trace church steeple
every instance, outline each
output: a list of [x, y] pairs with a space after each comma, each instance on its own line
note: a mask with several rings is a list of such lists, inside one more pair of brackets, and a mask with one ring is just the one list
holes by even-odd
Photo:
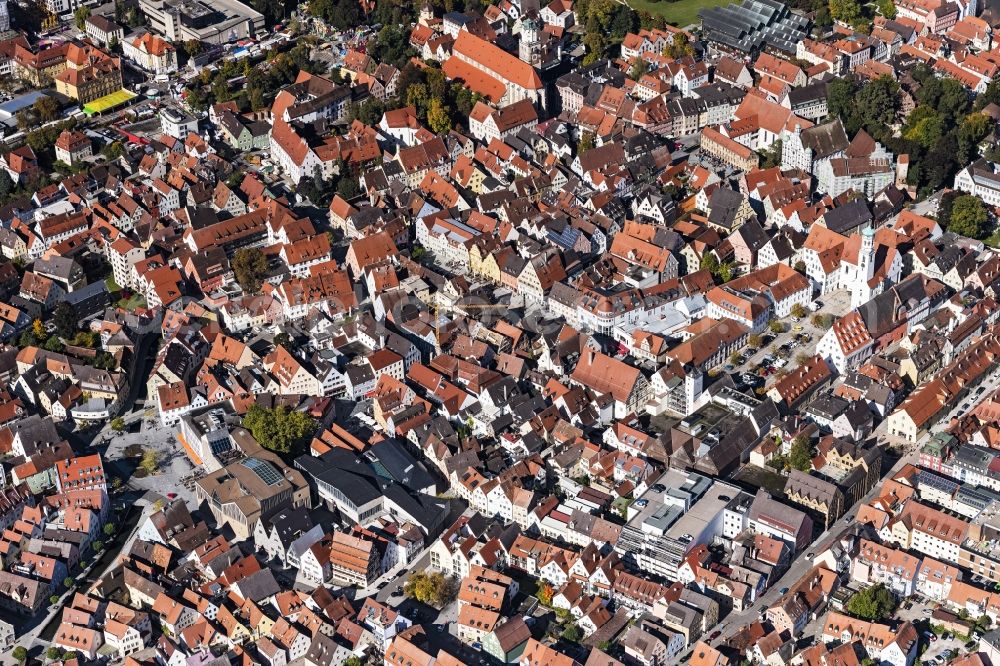
[[858, 260], [859, 268], [859, 277], [863, 277], [866, 281], [871, 280], [874, 274], [875, 264], [874, 238], [875, 232], [870, 223], [861, 231], [861, 243]]
[[434, 9], [428, 0], [422, 7], [419, 14], [418, 23], [427, 27], [434, 18]]

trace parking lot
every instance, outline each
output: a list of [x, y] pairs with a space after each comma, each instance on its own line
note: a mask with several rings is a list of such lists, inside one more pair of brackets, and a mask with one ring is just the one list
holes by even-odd
[[[144, 418], [137, 432], [107, 433], [108, 443], [105, 459], [111, 461], [123, 478], [128, 479], [127, 484], [132, 489], [157, 492], [166, 498], [170, 494], [175, 493], [190, 505], [194, 504], [193, 484], [190, 478], [196, 469], [176, 439], [174, 427], [162, 427], [157, 418]], [[159, 467], [156, 474], [143, 477], [134, 474], [139, 462], [139, 457], [128, 454], [136, 452], [136, 446], [145, 449], [151, 448], [157, 451], [159, 459]]]
[[946, 627], [937, 623], [931, 616], [937, 607], [936, 603], [925, 601], [916, 596], [912, 596], [897, 609], [896, 615], [899, 619], [912, 622], [917, 628], [921, 636], [921, 642], [927, 645], [926, 651], [921, 655], [921, 662], [928, 664], [940, 664], [957, 655], [967, 652], [965, 637], [958, 637]]
[[822, 306], [814, 312], [807, 309], [806, 316], [801, 318], [787, 317], [779, 321], [784, 325], [784, 331], [776, 334], [766, 330], [760, 334], [764, 343], [756, 350], [747, 349], [748, 354], [744, 354], [742, 363], [725, 365], [723, 370], [733, 373], [738, 384], [756, 389], [772, 385], [783, 371], [790, 371], [796, 364], [795, 358], [801, 355], [811, 356], [815, 353], [817, 344], [828, 329], [814, 325], [813, 318], [817, 315], [829, 315], [835, 318], [842, 316], [850, 310], [850, 293], [846, 290], [837, 290], [816, 299]]

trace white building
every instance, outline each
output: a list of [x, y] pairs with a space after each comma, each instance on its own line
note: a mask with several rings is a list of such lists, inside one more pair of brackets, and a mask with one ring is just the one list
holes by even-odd
[[167, 107], [160, 112], [161, 127], [163, 132], [168, 135], [182, 141], [191, 133], [197, 133], [198, 129], [198, 120], [177, 108]]
[[155, 74], [168, 74], [177, 71], [178, 67], [176, 52], [175, 48], [169, 43], [157, 36], [147, 32], [133, 39], [126, 40], [122, 45], [124, 56], [142, 68]]
[[954, 188], [965, 192], [981, 199], [990, 206], [1000, 206], [1000, 165], [994, 164], [985, 160], [979, 160], [959, 171], [954, 180]]

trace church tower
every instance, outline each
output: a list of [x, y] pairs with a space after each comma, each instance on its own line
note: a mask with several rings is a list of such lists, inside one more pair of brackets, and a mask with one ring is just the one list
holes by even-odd
[[858, 273], [859, 278], [863, 278], [866, 282], [872, 279], [874, 274], [875, 266], [874, 236], [875, 232], [869, 223], [861, 232], [861, 246], [859, 250], [858, 265], [859, 268]]
[[421, 9], [418, 20], [419, 25], [429, 26], [434, 18], [434, 12], [433, 8], [429, 2], [425, 2]]
[[521, 23], [519, 47], [519, 59], [537, 68], [541, 66], [541, 44], [540, 39], [541, 23], [535, 14], [522, 19]]

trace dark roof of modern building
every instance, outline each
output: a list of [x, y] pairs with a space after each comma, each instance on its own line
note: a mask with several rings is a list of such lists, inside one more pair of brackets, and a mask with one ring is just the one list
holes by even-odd
[[872, 215], [865, 202], [859, 199], [855, 199], [845, 204], [832, 209], [824, 213], [823, 219], [827, 228], [840, 234], [844, 234], [872, 221]]
[[757, 52], [769, 47], [788, 53], [795, 53], [798, 42], [807, 37], [810, 21], [803, 17], [791, 13], [787, 6], [775, 0], [742, 0], [725, 6], [704, 8], [699, 11], [705, 39], [745, 53]]
[[800, 139], [804, 147], [813, 150], [813, 159], [819, 159], [846, 150], [850, 143], [840, 118], [836, 118], [834, 121], [802, 130]]

